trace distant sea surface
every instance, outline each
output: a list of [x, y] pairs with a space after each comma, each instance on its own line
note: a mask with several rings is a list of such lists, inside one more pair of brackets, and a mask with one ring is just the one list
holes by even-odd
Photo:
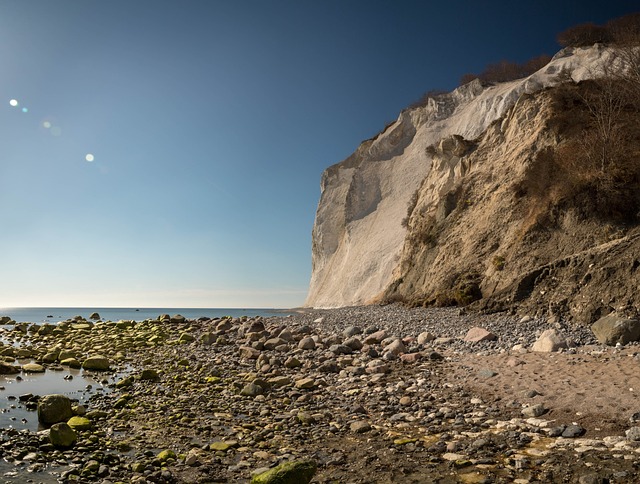
[[162, 314], [174, 315], [179, 314], [188, 319], [196, 319], [202, 317], [207, 317], [211, 318], [227, 316], [237, 317], [246, 316], [250, 317], [259, 316], [267, 317], [274, 316], [286, 316], [294, 311], [282, 309], [252, 309], [230, 308], [78, 308], [42, 307], [0, 308], [0, 316], [8, 316], [18, 322], [31, 322], [35, 323], [50, 322], [54, 323], [81, 316], [87, 320], [92, 313], [97, 312], [103, 320], [117, 321], [122, 320], [131, 320], [140, 321], [148, 319], [155, 319]]

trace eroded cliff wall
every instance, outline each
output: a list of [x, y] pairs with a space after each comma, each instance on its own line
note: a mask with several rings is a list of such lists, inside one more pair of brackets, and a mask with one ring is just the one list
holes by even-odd
[[[511, 246], [522, 246], [523, 224], [532, 222], [526, 195], [518, 205], [518, 187], [531, 173], [532, 160], [544, 160], [567, 133], [552, 126], [558, 105], [551, 97], [536, 94], [550, 87], [597, 77], [613, 60], [612, 52], [600, 46], [562, 51], [544, 68], [528, 78], [484, 88], [476, 81], [429, 101], [428, 105], [402, 112], [397, 121], [375, 138], [364, 142], [350, 157], [326, 170], [322, 177], [321, 192], [313, 233], [313, 270], [306, 306], [329, 307], [363, 304], [391, 299], [428, 301], [469, 279], [471, 288], [476, 284], [484, 296], [502, 294], [517, 281], [519, 275], [549, 261], [532, 254], [531, 263], [519, 265], [521, 261], [508, 261], [513, 274], [503, 271]], [[560, 250], [559, 255], [594, 248], [592, 231], [588, 223], [584, 227], [585, 239], [567, 251]], [[543, 163], [533, 170], [553, 169]], [[502, 230], [516, 225], [520, 230]]]

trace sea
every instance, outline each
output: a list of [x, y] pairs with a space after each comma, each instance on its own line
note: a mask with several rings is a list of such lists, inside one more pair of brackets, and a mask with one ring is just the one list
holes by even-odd
[[98, 313], [102, 320], [108, 320], [112, 321], [127, 320], [142, 321], [148, 319], [155, 319], [162, 314], [174, 315], [179, 314], [188, 319], [196, 319], [202, 317], [213, 318], [227, 316], [238, 317], [245, 316], [250, 317], [261, 316], [265, 317], [278, 316], [285, 316], [294, 312], [288, 309], [250, 308], [245, 309], [241, 308], [122, 308], [110, 307], [106, 308], [70, 307], [25, 307], [7, 308], [0, 307], [0, 317], [7, 316], [17, 322], [23, 322], [42, 323], [47, 322], [54, 323], [80, 316], [88, 319], [94, 312]]

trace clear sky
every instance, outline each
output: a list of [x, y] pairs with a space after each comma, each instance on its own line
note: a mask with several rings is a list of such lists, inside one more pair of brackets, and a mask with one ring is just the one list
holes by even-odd
[[569, 26], [588, 21], [600, 22], [639, 9], [636, 1], [524, 1], [520, 2], [328, 0], [0, 0], [0, 306], [251, 307], [293, 307], [304, 302], [311, 271], [311, 234], [322, 170], [350, 155], [361, 141], [374, 135], [402, 109], [432, 88], [451, 90], [465, 72], [480, 72], [486, 64], [505, 59], [521, 62], [541, 53], [555, 54], [555, 34]]

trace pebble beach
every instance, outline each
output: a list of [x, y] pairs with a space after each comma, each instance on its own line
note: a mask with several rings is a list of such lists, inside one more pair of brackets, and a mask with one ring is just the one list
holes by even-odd
[[[433, 482], [445, 483], [542, 482], [634, 482], [640, 480], [640, 416], [634, 393], [640, 389], [637, 367], [640, 346], [635, 343], [614, 347], [599, 345], [589, 328], [502, 313], [482, 315], [455, 308], [415, 308], [392, 305], [321, 310], [302, 310], [286, 317], [249, 317], [188, 320], [176, 314], [139, 322], [91, 320], [88, 315], [58, 324], [7, 324], [2, 334], [3, 371], [9, 379], [24, 375], [27, 357], [46, 372], [65, 371], [73, 358], [82, 368], [87, 360], [102, 358], [107, 367], [81, 370], [104, 384], [108, 391], [93, 393], [86, 403], [70, 402], [83, 425], [74, 427], [75, 441], [69, 446], [54, 445], [48, 425], [38, 431], [3, 428], [0, 454], [5, 463], [0, 468], [5, 482], [195, 483], [216, 482], [270, 482], [261, 478], [284, 463], [305, 463], [312, 483]], [[550, 351], [531, 351], [548, 329], [561, 336], [563, 345]], [[32, 411], [45, 395], [9, 395], [2, 389], [0, 399], [13, 398], [14, 409], [31, 403]]]

